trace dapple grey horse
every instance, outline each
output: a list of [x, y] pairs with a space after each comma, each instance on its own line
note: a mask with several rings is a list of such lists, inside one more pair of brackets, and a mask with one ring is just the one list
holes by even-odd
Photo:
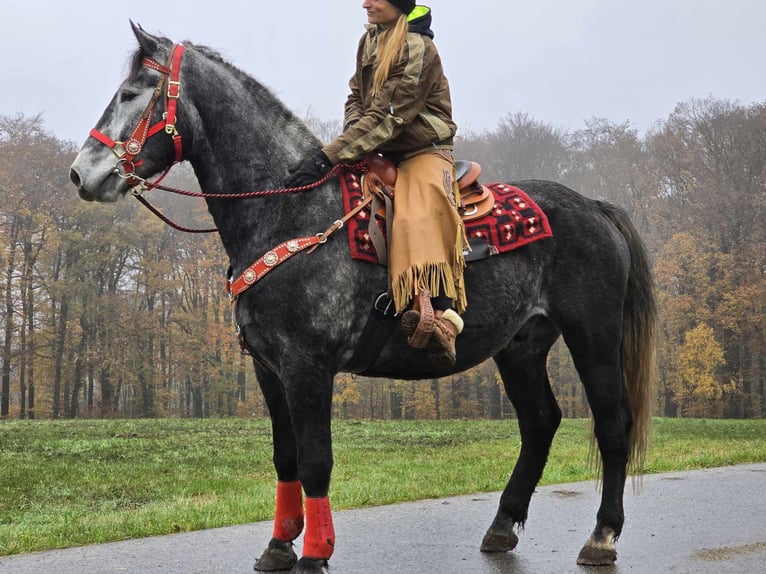
[[[656, 311], [652, 279], [645, 247], [623, 209], [587, 198], [557, 183], [542, 181], [515, 182], [546, 212], [554, 236], [468, 266], [465, 273], [469, 304], [463, 333], [457, 339], [457, 363], [451, 371], [436, 371], [397, 329], [365, 375], [403, 379], [431, 378], [463, 371], [491, 357], [497, 364], [507, 394], [517, 412], [523, 446], [480, 550], [506, 553], [519, 542], [515, 530], [524, 524], [533, 491], [542, 474], [561, 415], [546, 372], [546, 355], [555, 341], [563, 335], [588, 397], [602, 466], [602, 497], [595, 527], [577, 559], [581, 564], [611, 564], [616, 558], [615, 542], [624, 527], [623, 494], [628, 468], [641, 470], [651, 416], [652, 366]], [[266, 88], [207, 48], [189, 43], [183, 48], [134, 26], [139, 45], [130, 70], [71, 167], [71, 179], [83, 200], [113, 201], [180, 158], [191, 163], [204, 193], [214, 195], [206, 199], [235, 276], [278, 245], [296, 238], [313, 236], [344, 215], [337, 178], [307, 192], [232, 199], [224, 196], [244, 191], [281, 189], [292, 165], [320, 144], [311, 131]], [[243, 343], [253, 355], [256, 374], [272, 419], [277, 496], [273, 537], [255, 566], [258, 571], [326, 572], [335, 539], [328, 495], [333, 465], [331, 422], [333, 376], [348, 369], [375, 296], [386, 288], [386, 269], [350, 259], [348, 243], [338, 234], [309, 253], [296, 253], [239, 296], [235, 314]], [[299, 560], [292, 545], [305, 528], [303, 552]], [[370, 571], [379, 572], [382, 566], [370, 564]]]

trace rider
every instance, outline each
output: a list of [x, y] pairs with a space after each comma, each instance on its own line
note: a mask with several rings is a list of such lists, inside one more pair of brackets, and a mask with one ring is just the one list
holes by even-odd
[[[455, 364], [455, 338], [463, 329], [462, 315], [467, 304], [463, 281], [465, 234], [457, 209], [459, 198], [452, 152], [456, 126], [452, 119], [449, 87], [431, 31], [431, 9], [409, 0], [365, 0], [362, 7], [366, 9], [369, 23], [358, 47], [356, 70], [349, 83], [350, 92], [345, 105], [344, 131], [338, 138], [292, 167], [288, 186], [295, 187], [316, 182], [338, 162], [353, 162], [372, 152], [383, 154], [397, 164], [399, 172], [395, 188], [395, 212], [391, 234], [389, 267], [396, 312], [402, 312], [415, 302], [417, 294], [428, 292], [434, 312], [434, 328], [426, 347], [432, 360], [446, 368]], [[420, 320], [419, 310], [409, 310], [402, 316], [402, 328], [411, 336]]]

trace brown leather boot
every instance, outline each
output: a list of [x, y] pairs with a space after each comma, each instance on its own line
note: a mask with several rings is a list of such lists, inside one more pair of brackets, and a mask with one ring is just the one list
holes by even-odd
[[[433, 331], [425, 346], [430, 361], [437, 367], [446, 369], [453, 367], [456, 361], [455, 340], [458, 333], [457, 327], [450, 321], [443, 318], [443, 311], [436, 310]], [[420, 312], [413, 310], [409, 310], [402, 315], [401, 322], [402, 329], [409, 337], [415, 332], [420, 320]]]
[[[453, 367], [456, 361], [455, 339], [458, 333], [457, 327], [450, 321], [439, 316], [435, 319], [433, 333], [426, 347], [429, 359], [437, 367], [446, 369]], [[436, 315], [441, 315], [438, 311]]]

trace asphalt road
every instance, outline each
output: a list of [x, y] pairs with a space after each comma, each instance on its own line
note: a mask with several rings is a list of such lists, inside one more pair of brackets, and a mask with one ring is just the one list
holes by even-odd
[[[515, 552], [499, 555], [483, 555], [477, 548], [494, 514], [500, 493], [483, 494], [334, 513], [337, 544], [331, 567], [331, 574], [391, 573], [398, 574], [558, 574], [689, 573], [700, 574], [729, 572], [766, 573], [766, 463], [646, 476], [640, 494], [633, 494], [629, 485], [625, 497], [626, 526], [618, 543], [617, 566], [597, 568], [576, 566], [576, 556], [594, 525], [599, 496], [593, 481], [541, 487], [534, 495], [527, 524]], [[0, 574], [187, 574], [250, 573], [254, 559], [270, 537], [271, 523], [256, 523], [247, 525], [32, 554], [0, 558]]]

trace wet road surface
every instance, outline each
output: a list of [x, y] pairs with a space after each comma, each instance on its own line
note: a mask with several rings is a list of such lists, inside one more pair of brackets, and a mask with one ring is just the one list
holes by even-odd
[[[540, 487], [533, 498], [527, 523], [515, 552], [498, 555], [481, 554], [478, 548], [497, 507], [499, 492], [334, 513], [337, 547], [331, 563], [331, 574], [562, 574], [689, 573], [700, 574], [729, 572], [748, 573], [766, 572], [766, 463], [687, 472], [678, 472], [646, 476], [640, 494], [633, 494], [629, 483], [625, 494], [626, 525], [618, 545], [617, 566], [596, 568], [576, 566], [576, 557], [594, 525], [599, 496], [593, 481]], [[244, 574], [252, 572], [253, 560], [271, 536], [271, 523], [265, 522], [211, 530], [0, 558], [0, 574]]]

